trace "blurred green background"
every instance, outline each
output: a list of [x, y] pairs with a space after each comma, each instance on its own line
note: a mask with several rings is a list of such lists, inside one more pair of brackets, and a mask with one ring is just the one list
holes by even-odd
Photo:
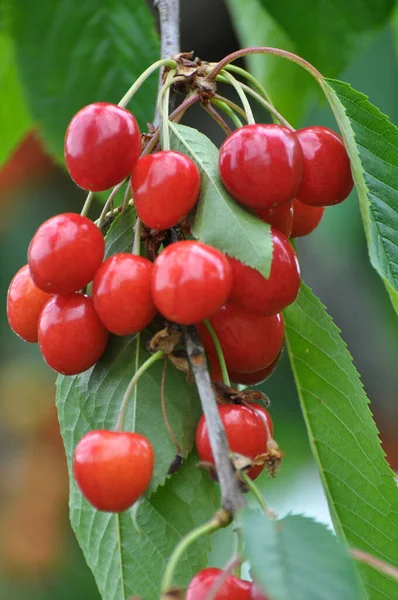
[[[99, 597], [93, 581], [68, 524], [68, 481], [54, 404], [54, 375], [43, 363], [36, 346], [23, 343], [9, 330], [4, 309], [1, 313], [0, 376], [0, 597], [12, 600], [82, 599], [93, 600]], [[310, 237], [297, 242], [303, 277], [325, 304], [341, 331], [362, 377], [389, 462], [398, 471], [398, 441], [396, 436], [398, 375], [398, 324], [383, 285], [370, 265], [355, 191], [343, 205], [328, 209], [319, 228]], [[27, 244], [40, 223], [52, 215], [66, 210], [79, 212], [86, 195], [69, 180], [61, 165], [48, 154], [48, 118], [36, 118], [35, 78], [34, 65], [23, 61], [23, 52], [42, 56], [44, 65], [53, 32], [49, 26], [41, 48], [35, 36], [19, 55], [13, 86], [21, 74], [25, 87], [18, 101], [7, 101], [10, 47], [21, 32], [20, 23], [8, 28], [8, 11], [16, 7], [32, 9], [34, 3], [14, 0], [0, 15], [0, 203], [0, 289], [3, 308], [9, 283], [16, 270], [26, 262]], [[278, 10], [268, 12], [267, 0], [231, 0], [226, 4], [220, 0], [182, 1], [182, 50], [192, 50], [203, 59], [216, 60], [244, 44], [280, 45], [291, 49], [291, 38], [316, 65], [318, 56], [324, 75], [338, 76], [366, 94], [394, 123], [398, 123], [398, 12], [391, 21], [392, 8], [381, 22], [373, 22], [338, 62], [331, 40], [339, 34], [337, 22], [322, 55], [317, 20], [310, 18], [311, 2], [299, 1], [305, 26], [300, 39], [301, 22], [278, 25]], [[285, 355], [273, 378], [262, 387], [271, 397], [276, 439], [287, 455], [276, 480], [259, 479], [259, 484], [271, 508], [282, 514], [295, 510], [330, 524], [329, 512], [312, 459], [288, 362]], [[336, 127], [330, 111], [298, 67], [275, 69], [271, 58], [251, 64], [281, 108], [296, 126], [319, 124]], [[185, 117], [184, 123], [199, 128], [219, 144], [223, 134], [203, 110], [195, 106]], [[231, 542], [228, 531], [214, 535], [210, 563], [220, 567], [229, 557]], [[44, 106], [47, 92], [53, 104], [48, 103], [47, 112], [57, 107], [57, 92], [38, 80]], [[39, 26], [54, 9], [50, 2], [38, 0], [36, 7]], [[59, 79], [68, 79], [68, 49], [56, 59]], [[65, 25], [79, 3], [70, 0], [61, 2]], [[11, 154], [2, 139], [2, 132], [15, 132], [15, 144]], [[100, 2], [89, 2], [93, 17], [102, 10]], [[116, 100], [106, 94], [88, 100]], [[141, 36], [152, 35], [140, 21]], [[283, 0], [278, 3], [288, 11], [293, 3]], [[17, 109], [21, 113], [16, 124], [11, 117]], [[267, 116], [257, 111], [258, 120], [266, 121]], [[352, 22], [352, 39], [359, 33]], [[135, 0], [123, 4], [135, 6]], [[82, 67], [90, 72], [90, 63]], [[134, 36], [138, 26], [133, 21]], [[136, 65], [130, 74], [133, 81]], [[99, 211], [99, 201], [93, 211]]]

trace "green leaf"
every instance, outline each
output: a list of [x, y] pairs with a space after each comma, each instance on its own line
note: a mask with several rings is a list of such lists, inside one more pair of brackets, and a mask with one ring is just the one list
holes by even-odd
[[368, 101], [365, 95], [353, 89], [349, 84], [333, 80], [326, 80], [326, 91], [342, 133], [351, 160], [354, 178], [359, 198], [371, 263], [385, 283], [396, 311], [398, 312], [398, 128], [393, 125], [386, 116]]
[[254, 578], [272, 600], [336, 600], [337, 598], [347, 600], [365, 600], [365, 595], [353, 561], [346, 548], [325, 526], [299, 515], [289, 516], [280, 520], [272, 520], [258, 511], [246, 509], [239, 516], [244, 546], [243, 553], [245, 558], [249, 560]]
[[[39, 10], [36, 2], [29, 0], [25, 2], [15, 2], [10, 5], [11, 28], [15, 41], [17, 58], [30, 106], [49, 148], [59, 159], [63, 161], [63, 142], [66, 128], [73, 115], [86, 104], [97, 101], [118, 102], [142, 71], [159, 57], [159, 46], [152, 16], [145, 0], [137, 0], [126, 2], [119, 0], [86, 0], [82, 2], [77, 0], [41, 0]], [[155, 75], [134, 98], [130, 105], [142, 128], [153, 116], [157, 84], [157, 79]]]
[[10, 155], [32, 126], [32, 122], [23, 92], [15, 60], [15, 55], [13, 45], [11, 39], [2, 30], [0, 33], [0, 87], [1, 91], [0, 100], [0, 129], [1, 133], [0, 142], [0, 168], [6, 162]]
[[205, 135], [194, 129], [181, 125], [170, 124], [170, 139], [172, 149], [182, 152], [187, 155], [196, 163], [201, 175], [201, 194], [192, 223], [192, 233], [198, 239], [240, 260], [261, 272], [264, 276], [268, 278], [272, 257], [272, 245], [269, 225], [265, 223], [247, 211], [230, 197], [223, 185], [219, 176], [218, 167], [218, 149]]
[[110, 227], [107, 233], [106, 238], [105, 258], [107, 258], [118, 252], [131, 252], [133, 244], [134, 234], [134, 228], [136, 217], [135, 208], [129, 207], [123, 214], [115, 218]]
[[[312, 449], [320, 471], [336, 531], [345, 538], [350, 546], [361, 549], [391, 564], [397, 564], [398, 514], [398, 492], [393, 473], [385, 459], [363, 387], [350, 355], [335, 326], [321, 303], [304, 284], [296, 302], [285, 310], [286, 342]], [[390, 600], [398, 597], [398, 585], [369, 567], [362, 566], [361, 570], [370, 600]]]
[[[316, 86], [311, 76], [296, 64], [289, 61], [262, 54], [253, 54], [246, 57], [247, 67], [269, 93], [275, 105], [288, 121], [298, 124], [306, 108], [311, 92], [316, 91]], [[270, 46], [296, 52], [296, 46], [284, 31], [280, 24], [272, 17], [260, 0], [226, 0], [240, 43], [242, 47], [259, 46]], [[294, 92], [299, 89], [299, 93]]]

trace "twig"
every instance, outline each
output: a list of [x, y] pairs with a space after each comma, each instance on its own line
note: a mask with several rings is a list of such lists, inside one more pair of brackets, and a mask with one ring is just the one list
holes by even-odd
[[247, 504], [237, 482], [229, 456], [229, 451], [225, 431], [219, 413], [207, 366], [203, 347], [195, 326], [187, 326], [184, 330], [186, 349], [195, 379], [207, 425], [210, 443], [221, 490], [222, 504], [225, 509], [233, 513]]

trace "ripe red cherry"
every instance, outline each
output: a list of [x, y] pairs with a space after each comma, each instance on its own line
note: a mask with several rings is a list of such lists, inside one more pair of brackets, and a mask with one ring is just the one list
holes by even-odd
[[156, 313], [156, 308], [153, 302], [151, 292], [151, 280], [153, 265], [148, 259], [126, 253], [120, 253], [112, 256], [105, 261], [97, 271], [93, 281], [92, 296], [94, 307], [106, 329], [112, 333], [119, 335], [129, 335], [139, 331], [148, 325]]
[[316, 126], [302, 129], [296, 132], [304, 157], [304, 171], [303, 178], [297, 193], [297, 197], [300, 201], [313, 206], [327, 206], [341, 203], [349, 194], [353, 187], [353, 182], [349, 158], [341, 137], [333, 131], [324, 127]]
[[[222, 577], [223, 571], [216, 568], [206, 568], [197, 573], [190, 583], [185, 596], [185, 600], [204, 600], [216, 584], [221, 575]], [[251, 582], [241, 580], [229, 574], [214, 597], [214, 600], [250, 600]]]
[[273, 251], [270, 275], [267, 279], [258, 271], [233, 258], [229, 258], [233, 273], [233, 285], [230, 297], [230, 301], [239, 305], [251, 311], [266, 315], [277, 314], [287, 306], [293, 303], [297, 296], [300, 285], [300, 275], [299, 264], [294, 250], [286, 237], [278, 231], [271, 228]]
[[80, 441], [75, 450], [73, 461], [73, 470], [75, 479], [84, 497], [98, 510], [110, 512], [122, 512], [132, 506], [148, 487], [152, 477], [154, 465], [154, 453], [151, 443], [143, 436], [137, 433], [98, 430], [87, 433]]
[[50, 367], [59, 373], [66, 375], [75, 375], [88, 369], [96, 363], [105, 350], [109, 335], [99, 318], [94, 309], [91, 298], [82, 294], [76, 293], [64, 296], [53, 296], [46, 304], [39, 319], [38, 338], [40, 349], [45, 360]]
[[30, 342], [37, 342], [38, 338], [38, 323], [40, 314], [44, 306], [51, 297], [51, 295], [44, 292], [35, 285], [30, 274], [29, 266], [25, 264], [16, 274], [12, 280], [9, 287], [7, 297], [7, 316], [10, 327], [14, 332], [25, 341]]
[[72, 119], [66, 132], [64, 150], [65, 162], [71, 177], [80, 187], [92, 191], [104, 191], [117, 184], [130, 175], [141, 153], [141, 139], [139, 127], [135, 118], [129, 111], [116, 105], [104, 102], [97, 102], [89, 105], [81, 109]]
[[[222, 348], [227, 368], [238, 372], [253, 372], [265, 368], [275, 360], [282, 348], [284, 335], [284, 322], [281, 314], [268, 317], [248, 311], [240, 306], [228, 303], [218, 310], [209, 320], [215, 330]], [[216, 349], [206, 326], [199, 322], [198, 329], [206, 351], [212, 358], [217, 356]]]
[[133, 172], [131, 180], [134, 202], [138, 215], [145, 225], [151, 228], [161, 230], [169, 228], [175, 225], [192, 210], [199, 197], [200, 185], [200, 176], [197, 167], [189, 157], [179, 152], [173, 151], [162, 151], [143, 156], [138, 162]]
[[282, 352], [280, 352], [277, 357], [269, 366], [257, 371], [250, 373], [243, 373], [236, 371], [229, 371], [229, 375], [232, 382], [236, 384], [241, 384], [250, 386], [259, 384], [268, 379], [275, 370], [279, 362], [280, 358]]
[[[250, 407], [243, 405], [228, 404], [219, 406], [219, 413], [224, 426], [229, 446], [232, 452], [236, 452], [252, 459], [267, 451], [268, 431], [264, 421], [266, 420], [272, 436], [272, 429], [271, 418], [265, 409], [259, 405], [254, 404]], [[196, 447], [201, 460], [207, 462], [214, 464], [214, 461], [209, 441], [207, 423], [203, 414], [197, 427], [196, 438]], [[264, 469], [264, 465], [259, 465], [251, 468], [248, 472], [249, 477], [253, 479], [257, 478]]]
[[40, 226], [32, 239], [28, 251], [28, 261], [32, 277], [36, 285], [45, 292], [56, 294], [68, 294], [81, 289], [91, 281], [102, 262], [104, 253], [104, 242], [103, 235], [93, 222], [87, 218], [74, 213], [64, 213], [51, 218]]
[[294, 199], [292, 204], [293, 206], [293, 219], [291, 235], [292, 238], [301, 237], [305, 236], [312, 232], [318, 225], [322, 218], [325, 208], [316, 206], [310, 206], [301, 202], [297, 199]]
[[232, 271], [227, 258], [219, 250], [197, 241], [180, 241], [169, 246], [155, 259], [152, 282], [152, 293], [155, 304], [164, 317], [171, 321], [181, 324], [191, 324], [206, 319], [218, 309], [228, 298], [232, 285]]
[[255, 211], [258, 217], [273, 227], [273, 228], [282, 233], [287, 237], [290, 237], [293, 220], [293, 207], [292, 203], [286, 204], [269, 209], [260, 209]]
[[219, 157], [219, 166], [221, 178], [225, 186], [234, 199], [245, 205], [254, 208], [271, 208], [291, 201], [295, 195], [302, 179], [303, 171], [303, 155], [295, 133], [283, 126], [275, 125], [254, 124], [242, 127], [233, 132], [222, 144]]

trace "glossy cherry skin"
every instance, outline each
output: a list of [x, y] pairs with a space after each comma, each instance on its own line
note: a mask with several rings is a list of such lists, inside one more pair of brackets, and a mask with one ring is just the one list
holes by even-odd
[[200, 242], [194, 241], [180, 241], [169, 246], [155, 259], [152, 282], [152, 296], [158, 309], [164, 317], [171, 321], [185, 325], [204, 320], [214, 313], [228, 299], [232, 286], [232, 271], [226, 256], [218, 250]]
[[[224, 426], [228, 441], [229, 448], [233, 452], [241, 454], [252, 459], [267, 451], [267, 443], [269, 438], [267, 428], [265, 424], [266, 419], [272, 435], [271, 418], [265, 409], [259, 405], [254, 404], [250, 407], [243, 405], [229, 404], [218, 406], [219, 413]], [[203, 414], [197, 427], [196, 438], [196, 446], [199, 456], [202, 461], [214, 464], [214, 461], [209, 441], [207, 423]], [[263, 470], [264, 466], [260, 465], [251, 468], [248, 472], [249, 477], [253, 479], [257, 478]]]
[[[223, 573], [222, 569], [212, 568], [206, 568], [197, 573], [190, 583], [185, 596], [185, 600], [204, 600], [208, 595], [217, 581]], [[214, 597], [214, 600], [250, 600], [251, 582], [241, 580], [229, 574]]]
[[283, 126], [268, 124], [254, 124], [242, 127], [233, 132], [222, 144], [219, 157], [219, 168], [222, 181], [232, 197], [242, 204], [252, 208], [270, 208], [284, 204], [292, 200], [296, 193], [301, 181], [303, 173], [303, 155], [295, 133]]
[[25, 341], [33, 343], [38, 341], [38, 323], [40, 314], [44, 306], [52, 296], [44, 292], [37, 287], [33, 281], [30, 274], [29, 266], [25, 264], [16, 274], [12, 280], [9, 287], [7, 297], [7, 316], [10, 327], [14, 332]]
[[72, 119], [66, 132], [64, 148], [65, 162], [71, 178], [82, 188], [92, 191], [104, 191], [117, 184], [130, 175], [141, 153], [141, 137], [138, 124], [134, 116], [127, 110], [114, 104], [103, 102], [97, 102], [89, 105], [81, 109]]
[[86, 217], [73, 213], [66, 213], [52, 217], [40, 226], [31, 241], [28, 251], [28, 262], [33, 280], [38, 287], [44, 291], [55, 294], [68, 294], [83, 288], [93, 279], [95, 273], [101, 264], [104, 256], [104, 239], [102, 233], [94, 223]]
[[340, 203], [349, 195], [353, 187], [353, 182], [349, 158], [341, 137], [329, 128], [317, 126], [297, 130], [297, 137], [301, 146], [304, 157], [304, 172], [302, 181], [296, 195], [300, 201], [313, 206], [328, 206]]
[[[242, 307], [228, 302], [209, 318], [209, 320], [217, 335], [222, 348], [228, 370], [243, 372], [251, 372], [258, 371], [268, 366], [275, 360], [282, 348], [284, 335], [284, 322], [281, 314], [268, 317], [248, 311]], [[217, 356], [216, 349], [208, 331], [204, 324], [198, 323], [198, 330], [206, 351], [212, 358]]]
[[264, 221], [269, 224], [275, 229], [283, 234], [287, 237], [290, 237], [293, 220], [293, 203], [288, 203], [286, 204], [269, 209], [260, 209], [256, 211], [257, 216]]
[[272, 263], [268, 280], [258, 271], [233, 258], [229, 258], [233, 273], [233, 285], [230, 297], [230, 302], [236, 303], [248, 310], [269, 316], [278, 313], [295, 300], [299, 291], [300, 283], [300, 275], [299, 264], [294, 250], [286, 237], [278, 231], [271, 227], [273, 250]]
[[97, 313], [107, 330], [116, 335], [129, 335], [140, 331], [148, 325], [156, 313], [156, 308], [152, 299], [151, 288], [151, 280], [153, 268], [153, 264], [146, 258], [126, 253], [120, 253], [112, 256], [105, 261], [97, 271], [93, 281], [92, 296], [94, 307]]
[[189, 157], [179, 152], [173, 151], [162, 151], [143, 156], [138, 162], [133, 172], [131, 180], [134, 202], [138, 215], [145, 225], [154, 229], [161, 230], [169, 228], [175, 225], [192, 210], [198, 199], [200, 188], [200, 176], [197, 167]]
[[323, 216], [325, 209], [324, 207], [312, 206], [299, 201], [298, 199], [294, 199], [292, 204], [293, 206], [293, 218], [291, 236], [293, 238], [305, 236], [314, 231], [319, 224]]
[[98, 510], [110, 512], [122, 512], [132, 506], [147, 489], [152, 477], [154, 466], [154, 452], [151, 444], [148, 439], [137, 433], [102, 430], [89, 431], [80, 441], [75, 450], [73, 460], [73, 471], [75, 479], [84, 497]]
[[88, 369], [97, 362], [105, 350], [109, 335], [108, 331], [104, 327], [94, 309], [91, 298], [79, 293], [64, 296], [53, 296], [44, 307], [39, 320], [38, 339], [40, 349], [45, 360], [50, 367], [57, 372], [66, 375], [75, 375]]
[[271, 376], [275, 370], [279, 362], [282, 351], [278, 355], [276, 359], [268, 366], [261, 370], [249, 373], [243, 373], [236, 371], [228, 371], [231, 381], [235, 384], [240, 384], [250, 386], [259, 384], [263, 382]]

